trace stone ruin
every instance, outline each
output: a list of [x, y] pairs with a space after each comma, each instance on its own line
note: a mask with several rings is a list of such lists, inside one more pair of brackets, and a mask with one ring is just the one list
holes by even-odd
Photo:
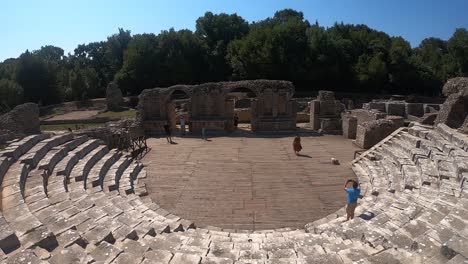
[[[66, 133], [58, 135], [36, 134], [12, 141], [0, 153], [0, 263], [149, 263], [259, 263], [468, 263], [468, 136], [458, 129], [465, 124], [464, 109], [459, 106], [458, 94], [447, 99], [435, 126], [412, 123], [410, 127], [401, 127], [352, 161], [351, 167], [361, 184], [362, 192], [355, 214], [355, 219], [345, 222], [345, 207], [299, 229], [237, 230], [208, 226], [200, 227], [165, 210], [147, 196], [145, 166], [126, 152], [110, 148], [100, 140], [84, 135]], [[371, 131], [393, 125], [394, 117], [378, 110], [356, 109], [354, 119], [369, 120], [360, 124]], [[124, 121], [109, 130], [130, 126]]]
[[0, 116], [0, 145], [7, 141], [22, 135], [34, 134], [35, 133], [40, 133], [40, 129], [39, 110], [38, 105], [34, 103], [26, 103], [17, 106], [7, 113]]
[[349, 110], [342, 113], [342, 120], [343, 136], [350, 139], [354, 139], [357, 146], [366, 149], [371, 147], [375, 144], [391, 134], [395, 130], [405, 125], [404, 121], [411, 121], [429, 125], [433, 123], [436, 117], [439, 106], [438, 104], [431, 104], [407, 102], [398, 96], [395, 96], [389, 100], [374, 100], [368, 103], [363, 104], [362, 109]]
[[110, 82], [107, 87], [106, 92], [106, 96], [107, 110], [112, 111], [117, 111], [121, 109], [122, 109], [123, 103], [122, 91], [119, 88], [116, 82]]
[[449, 79], [446, 83], [443, 88], [443, 94], [448, 97], [442, 106], [439, 113], [435, 121], [438, 124], [442, 123], [448, 125], [449, 127], [456, 128], [465, 133], [468, 133], [468, 78], [464, 77], [455, 78]]
[[412, 127], [400, 129], [379, 143], [379, 147], [368, 150], [353, 161], [351, 165], [362, 188], [362, 198], [358, 202], [355, 219], [345, 222], [345, 207], [299, 229], [284, 228], [263, 230], [245, 230], [223, 229], [209, 226], [200, 227], [165, 210], [149, 198], [144, 181], [146, 174], [145, 166], [124, 152], [111, 149], [100, 140], [83, 135], [68, 133], [57, 135], [41, 134], [28, 136], [10, 143], [0, 154], [0, 263], [9, 263], [170, 263], [355, 263], [467, 263], [468, 253], [468, 136], [441, 123], [435, 127], [416, 124]]
[[202, 128], [219, 131], [233, 131], [234, 100], [228, 97], [229, 92], [241, 88], [251, 90], [257, 97], [251, 101], [251, 131], [271, 131], [296, 130], [296, 105], [292, 97], [295, 90], [292, 82], [265, 80], [252, 80], [249, 81], [208, 83], [197, 85], [177, 85], [166, 88], [157, 88], [144, 90], [139, 96], [138, 113], [138, 119], [148, 135], [162, 134], [164, 124], [168, 123], [175, 131], [177, 120], [171, 96], [175, 91], [182, 91], [190, 97], [190, 101], [187, 105], [189, 132], [200, 133]]
[[341, 114], [345, 109], [344, 104], [337, 100], [335, 100], [334, 92], [330, 91], [324, 91], [319, 91], [317, 99], [310, 102], [310, 124], [313, 129], [323, 133], [334, 134], [341, 134], [342, 128]]
[[392, 133], [399, 128], [404, 126], [404, 121], [403, 117], [395, 116], [386, 116], [386, 119], [379, 119], [367, 122], [364, 122], [357, 126], [356, 137], [355, 143], [360, 147], [366, 149], [370, 148]]
[[437, 104], [422, 103], [408, 102], [404, 101], [404, 98], [400, 98], [400, 96], [395, 96], [389, 100], [374, 100], [371, 102], [363, 104], [363, 109], [370, 110], [377, 110], [384, 113], [388, 115], [399, 116], [403, 117], [408, 120], [430, 125], [434, 124], [435, 117], [436, 117], [441, 105]]

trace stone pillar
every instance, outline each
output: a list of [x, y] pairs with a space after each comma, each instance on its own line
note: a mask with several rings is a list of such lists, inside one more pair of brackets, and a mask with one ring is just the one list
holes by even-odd
[[224, 103], [225, 115], [226, 120], [225, 129], [227, 131], [233, 131], [234, 129], [233, 117], [234, 113], [234, 107], [235, 103], [234, 100], [230, 99], [231, 100], [226, 100], [222, 103]]
[[316, 100], [314, 100], [310, 102], [310, 124], [312, 128], [312, 129], [317, 130], [320, 128], [319, 111], [320, 113], [320, 101]]
[[151, 102], [155, 107], [159, 108], [158, 110], [159, 114], [159, 118], [156, 119], [161, 119], [166, 120], [167, 118], [167, 103], [169, 102], [166, 95], [165, 97], [163, 94], [159, 94], [157, 98], [156, 97], [155, 102]]
[[251, 129], [252, 131], [256, 131], [258, 128], [258, 115], [259, 117], [258, 108], [258, 99], [257, 101], [256, 99], [251, 101]]
[[175, 107], [173, 102], [169, 102], [166, 104], [167, 114], [167, 120], [173, 132], [174, 130], [175, 132], [177, 120], [175, 111]]
[[354, 139], [356, 138], [357, 122], [357, 118], [353, 116], [349, 115], [343, 115], [342, 124], [343, 132], [343, 136], [346, 138], [350, 139]]
[[273, 94], [271, 89], [265, 89], [263, 99], [263, 114], [272, 115], [272, 108]]
[[277, 93], [273, 93], [272, 98], [272, 115], [273, 117], [277, 117], [278, 115], [278, 105], [279, 101], [278, 99], [278, 95]]
[[288, 115], [289, 113], [289, 111], [287, 109], [287, 98], [285, 94], [280, 94], [278, 97], [278, 115]]

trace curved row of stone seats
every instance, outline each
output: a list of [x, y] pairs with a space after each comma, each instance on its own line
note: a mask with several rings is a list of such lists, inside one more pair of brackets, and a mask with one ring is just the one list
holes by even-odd
[[[437, 240], [431, 237], [438, 237], [438, 233], [432, 234], [432, 236], [420, 234], [435, 227], [430, 224], [435, 224], [443, 218], [444, 214], [448, 213], [446, 207], [451, 205], [445, 202], [449, 199], [445, 198], [434, 202], [433, 198], [437, 196], [435, 193], [417, 196], [419, 195], [413, 191], [405, 189], [404, 193], [398, 195], [396, 199], [390, 195], [379, 197], [380, 201], [376, 203], [372, 202], [370, 206], [354, 221], [343, 224], [339, 223], [344, 219], [332, 218], [328, 218], [327, 221], [320, 221], [309, 227], [309, 230], [318, 234], [337, 235], [351, 239], [359, 239], [375, 246], [382, 246], [388, 249], [393, 247], [398, 248], [410, 248], [413, 253], [421, 256], [423, 260], [432, 259], [441, 259], [442, 261], [433, 263], [444, 263], [459, 252], [463, 252], [466, 258], [466, 252], [460, 244], [453, 243], [446, 247], [443, 245], [450, 240], [466, 241], [466, 239], [448, 235], [449, 240]], [[467, 205], [462, 204], [452, 211], [459, 216], [465, 214], [464, 218], [466, 219], [466, 210], [461, 213], [460, 209]], [[366, 206], [365, 202], [361, 202], [359, 207]], [[441, 230], [451, 228], [442, 226]], [[445, 224], [449, 223], [453, 219], [449, 219]], [[436, 211], [430, 208], [435, 208], [441, 211]], [[464, 226], [464, 224], [456, 223], [460, 226]], [[452, 253], [447, 255], [447, 251]]]
[[88, 140], [88, 136], [84, 135], [75, 138], [66, 143], [63, 144], [63, 146], [59, 146], [53, 147], [51, 151], [39, 162], [38, 168], [43, 170], [50, 175], [55, 168], [55, 167], [63, 158], [69, 151], [73, 150]]
[[423, 185], [431, 186], [449, 194], [455, 195], [459, 195], [463, 189], [462, 187], [466, 179], [467, 163], [468, 153], [450, 143], [434, 130], [430, 130], [424, 129], [424, 135], [430, 137], [430, 139], [421, 139], [410, 134], [417, 130], [422, 130], [418, 127], [416, 128], [410, 128], [408, 132], [403, 131], [387, 142], [387, 144], [384, 148], [380, 147], [376, 149], [374, 155], [379, 156], [380, 161], [370, 161], [376, 163], [383, 163], [384, 168], [390, 168], [389, 163], [385, 159], [390, 158], [393, 163], [397, 166], [403, 176], [404, 184], [404, 188], [419, 188]]
[[[23, 197], [25, 187], [13, 189], [6, 183], [11, 182], [25, 181], [27, 186], [26, 199], [28, 201], [23, 208], [26, 214], [21, 217], [27, 215], [28, 225], [35, 224], [29, 229], [23, 231], [30, 238], [32, 234], [42, 230], [42, 235], [46, 235], [43, 239], [48, 239], [49, 235], [54, 238], [54, 244], [57, 241], [61, 244], [67, 245], [75, 243], [84, 245], [86, 242], [76, 230], [76, 226], [70, 225], [67, 220], [71, 215], [62, 215], [61, 212], [72, 213], [74, 208], [69, 200], [59, 199], [61, 195], [57, 195], [54, 188], [50, 188], [51, 197], [47, 197], [46, 190], [42, 184], [43, 179], [48, 185], [48, 176], [52, 174], [54, 167], [65, 154], [69, 152], [69, 157], [75, 157], [86, 156], [84, 149], [90, 150], [89, 144], [82, 144], [84, 139], [80, 138], [75, 143], [69, 142], [56, 147], [47, 152], [41, 152], [40, 156], [44, 157], [40, 164], [45, 165], [39, 169], [32, 170], [28, 164], [18, 162], [13, 165], [14, 168], [7, 171], [14, 175], [19, 169], [23, 172], [19, 174], [19, 178], [14, 179], [7, 176], [4, 185], [2, 196], [7, 197], [6, 206], [4, 209], [9, 214], [9, 206], [13, 206], [17, 209], [15, 205], [24, 205]], [[24, 243], [20, 242], [24, 248], [30, 248], [38, 245], [52, 251], [56, 245], [48, 245], [36, 243], [33, 243], [34, 239], [28, 240], [28, 245], [24, 247]], [[62, 167], [62, 175], [68, 166], [72, 172], [74, 166], [69, 164], [74, 163], [73, 158], [69, 158]], [[10, 197], [11, 191], [15, 191], [15, 199], [11, 199], [19, 204], [11, 204]], [[5, 245], [5, 251], [8, 252], [12, 246]], [[57, 233], [57, 238], [53, 232], [49, 232], [48, 226]], [[10, 227], [9, 223], [6, 225], [2, 225], [2, 230], [8, 230], [3, 226]], [[5, 235], [2, 240], [8, 241], [10, 237]], [[19, 214], [17, 218], [12, 217], [12, 222], [20, 219]], [[64, 180], [59, 180], [63, 190]], [[58, 182], [56, 181], [49, 182], [52, 186]], [[45, 227], [41, 223], [52, 223]], [[34, 216], [40, 217], [41, 221], [37, 221]], [[60, 178], [55, 174], [53, 178], [56, 179]], [[27, 153], [28, 157], [32, 156], [31, 153]], [[19, 233], [16, 229], [15, 237]], [[38, 164], [35, 160], [32, 165]], [[72, 150], [74, 147], [78, 147], [76, 150]], [[29, 205], [30, 212], [27, 210]], [[56, 144], [65, 142], [65, 140]], [[38, 146], [34, 151], [40, 148]]]
[[[407, 181], [409, 173], [404, 168], [408, 166], [417, 167], [410, 175], [413, 182], [422, 184], [405, 185], [403, 189], [377, 194], [380, 202], [374, 203], [355, 221], [339, 226], [329, 223], [318, 223], [310, 230], [318, 233], [329, 232], [334, 233], [338, 232], [361, 236], [365, 239], [370, 236], [379, 237], [383, 241], [389, 241], [391, 246], [399, 248], [406, 247], [424, 256], [422, 260], [432, 259], [433, 263], [444, 263], [451, 259], [459, 261], [465, 260], [468, 255], [466, 249], [468, 234], [468, 207], [466, 192], [463, 188], [463, 177], [459, 177], [459, 173], [464, 172], [465, 164], [454, 164], [458, 161], [466, 162], [466, 159], [453, 160], [450, 156], [466, 157], [466, 150], [464, 149], [466, 137], [446, 127], [440, 125], [436, 128], [414, 126], [407, 130], [403, 129], [354, 163], [353, 168], [360, 179], [364, 177], [370, 177], [372, 183], [379, 182], [374, 179], [380, 178], [390, 180], [396, 177]], [[444, 188], [447, 179], [460, 179], [449, 191]], [[458, 146], [446, 136], [454, 134], [458, 141]], [[372, 233], [382, 228], [384, 224], [387, 232]], [[457, 168], [457, 170], [446, 170], [449, 165]], [[428, 177], [435, 179], [431, 181], [424, 180]], [[407, 212], [402, 216], [398, 211]], [[450, 131], [444, 134], [439, 130]], [[385, 177], [390, 173], [394, 177]], [[428, 169], [424, 166], [433, 166]], [[377, 168], [382, 167], [383, 171]]]
[[67, 179], [70, 174], [72, 169], [76, 164], [81, 159], [86, 155], [92, 150], [99, 146], [102, 142], [96, 139], [92, 139], [94, 140], [89, 140], [81, 144], [74, 149], [69, 153], [64, 153], [67, 154], [56, 166], [57, 167], [56, 172], [57, 175], [64, 175]]
[[134, 180], [138, 177], [138, 175], [143, 169], [143, 164], [139, 163], [135, 163], [128, 167], [128, 168], [122, 175], [118, 185], [117, 186], [118, 189], [120, 193], [125, 194], [129, 194], [134, 193], [133, 184]]
[[[419, 166], [403, 147], [407, 131], [400, 131], [354, 163], [353, 168], [362, 183], [364, 197], [360, 202], [355, 220], [343, 224], [344, 208], [329, 216], [307, 226], [308, 234], [301, 230], [267, 230], [259, 232], [236, 232], [214, 228], [204, 229], [191, 229], [177, 233], [154, 232], [148, 226], [148, 219], [158, 224], [177, 217], [160, 208], [147, 197], [139, 197], [138, 193], [144, 194], [147, 188], [138, 180], [147, 174], [141, 164], [127, 160], [123, 154], [116, 159], [112, 153], [102, 154], [106, 158], [99, 160], [101, 146], [85, 147], [86, 141], [71, 150], [62, 150], [65, 156], [55, 167], [68, 168], [72, 176], [77, 168], [87, 168], [87, 173], [80, 172], [86, 182], [99, 179], [99, 184], [91, 188], [75, 178], [53, 174], [54, 167], [48, 170], [30, 168], [29, 164], [14, 162], [10, 169], [27, 168], [20, 179], [26, 179], [23, 193], [19, 192], [25, 201], [30, 214], [40, 220], [41, 228], [51, 231], [57, 243], [54, 249], [37, 243], [24, 245], [20, 238], [21, 249], [32, 248], [7, 257], [9, 262], [22, 260], [38, 264], [41, 257], [51, 263], [88, 263], [92, 262], [121, 263], [205, 263], [427, 263], [463, 263], [467, 258], [467, 238], [468, 200], [464, 191], [457, 195], [449, 195], [431, 185], [423, 184], [416, 188], [388, 188], [392, 182], [405, 181], [403, 165]], [[394, 158], [386, 158], [387, 153], [401, 154], [412, 162], [401, 164]], [[81, 159], [67, 158], [84, 149]], [[49, 155], [56, 155], [56, 149], [51, 149], [42, 159], [49, 159]], [[16, 232], [16, 227], [5, 220], [7, 228]], [[52, 252], [46, 254], [34, 245], [42, 246]], [[118, 186], [114, 191], [104, 187], [112, 185]], [[428, 156], [431, 161], [440, 154]], [[66, 143], [56, 147], [65, 148]]]
[[[71, 139], [70, 135], [60, 135], [49, 138], [49, 135], [35, 135], [16, 142], [7, 148], [6, 155], [10, 155], [15, 162], [9, 167], [1, 184], [2, 186], [2, 210], [5, 220], [12, 229], [23, 247], [26, 248], [38, 246], [51, 250], [57, 245], [56, 236], [33, 215], [24, 199], [24, 193], [27, 180], [30, 171], [34, 170], [40, 159], [52, 148]], [[42, 177], [38, 182], [42, 188]], [[22, 142], [25, 145], [17, 145]], [[23, 156], [17, 156], [23, 154]]]
[[[77, 196], [82, 195], [86, 196], [86, 194], [84, 192], [83, 186], [81, 186], [81, 187], [74, 182], [70, 183], [70, 185], [71, 186], [72, 186], [70, 190], [73, 195]], [[98, 166], [101, 169], [97, 169], [94, 171], [99, 172], [102, 176], [110, 166], [112, 163], [113, 162], [108, 162], [108, 165], [106, 166], [106, 170], [102, 170], [102, 167]], [[114, 160], [116, 159], [104, 159], [103, 164], [107, 162], [107, 160], [115, 161]], [[88, 196], [92, 194], [93, 193], [92, 189], [88, 189], [89, 193], [88, 192]], [[91, 152], [91, 155], [93, 155], [97, 153], [99, 153], [99, 151], [95, 151], [96, 153]], [[121, 203], [117, 205], [122, 207], [125, 205]], [[83, 159], [86, 160], [88, 162], [91, 160], [92, 160], [92, 158], [90, 159]], [[90, 164], [85, 162], [85, 166], [87, 166], [86, 164]], [[111, 157], [114, 155], [113, 154], [109, 156]], [[113, 199], [116, 197], [110, 197]], [[178, 227], [174, 229], [177, 229], [181, 227]], [[79, 197], [77, 198], [81, 198], [83, 197]], [[167, 228], [163, 228], [164, 230]]]
[[103, 178], [101, 183], [100, 184], [101, 189], [105, 192], [107, 192], [116, 191], [118, 188], [117, 183], [119, 183], [122, 176], [126, 170], [130, 165], [132, 161], [131, 157], [127, 155], [123, 155], [122, 157], [110, 167], [108, 175]]
[[10, 143], [6, 143], [9, 145], [6, 148], [1, 151], [0, 152], [0, 156], [4, 156], [12, 158], [14, 162], [15, 161], [18, 160], [20, 156], [24, 154], [40, 141], [45, 139], [49, 137], [51, 135], [45, 134], [40, 134], [36, 135], [31, 135], [24, 138], [20, 140], [16, 140]]

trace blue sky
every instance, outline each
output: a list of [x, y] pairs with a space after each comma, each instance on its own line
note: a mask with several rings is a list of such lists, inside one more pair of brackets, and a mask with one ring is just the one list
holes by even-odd
[[331, 26], [335, 22], [358, 24], [364, 24], [394, 36], [401, 36], [410, 41], [413, 46], [417, 46], [422, 39], [432, 36], [447, 39], [452, 35], [455, 29], [461, 27], [468, 28], [468, 0], [296, 0], [132, 0], [83, 0], [79, 1], [63, 0], [3, 0], [0, 11], [1, 23], [0, 60], [18, 56], [27, 49], [34, 50], [46, 45], [55, 45], [63, 48], [66, 53], [71, 52], [79, 44], [103, 40], [108, 36], [117, 32], [119, 27], [130, 30], [134, 33], [158, 33], [162, 30], [172, 27], [176, 29], [195, 29], [195, 20], [207, 11], [231, 13], [237, 13], [250, 22], [264, 19], [273, 15], [275, 11], [290, 7], [303, 12], [306, 18], [311, 22], [318, 20], [322, 26]]

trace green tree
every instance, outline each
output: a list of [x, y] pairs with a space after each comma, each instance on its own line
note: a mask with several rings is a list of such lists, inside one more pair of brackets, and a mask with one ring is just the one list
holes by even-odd
[[456, 74], [463, 76], [468, 76], [468, 30], [460, 28], [455, 31], [452, 37], [448, 41], [448, 48], [449, 52], [453, 58], [457, 65], [457, 70]]
[[21, 86], [15, 82], [11, 80], [4, 79], [0, 79], [0, 113], [5, 112], [9, 110], [15, 106], [23, 102], [23, 90]]
[[158, 48], [159, 44], [159, 40], [157, 36], [153, 34], [143, 34], [141, 35], [135, 35], [130, 43], [125, 53], [123, 66], [115, 77], [119, 87], [125, 93], [137, 94], [144, 89], [155, 87], [158, 85], [159, 76], [161, 71], [159, 60], [160, 53]]
[[61, 99], [61, 91], [58, 89], [56, 76], [55, 72], [56, 68], [42, 58], [28, 51], [19, 56], [15, 79], [23, 87], [24, 91], [25, 101], [30, 101], [38, 103], [47, 104], [58, 103]]
[[[306, 31], [309, 26], [308, 21], [303, 20], [302, 16], [292, 15], [290, 10], [284, 11], [279, 11], [275, 17], [267, 19], [251, 25], [250, 31], [244, 38], [232, 41], [228, 49], [228, 59], [230, 64], [233, 69], [233, 77], [236, 79], [252, 79], [259, 78], [291, 80], [301, 84], [305, 79], [306, 71], [305, 65], [308, 49]], [[289, 15], [282, 15], [285, 13]]]
[[230, 42], [247, 34], [249, 27], [248, 23], [241, 17], [236, 14], [229, 15], [224, 13], [218, 14], [214, 14], [210, 12], [206, 12], [204, 16], [197, 19], [196, 24], [196, 29], [195, 34], [207, 44], [209, 50], [207, 55], [208, 65], [208, 80], [212, 81], [216, 81], [229, 79], [232, 71], [229, 64], [225, 58], [227, 54], [227, 47]]

